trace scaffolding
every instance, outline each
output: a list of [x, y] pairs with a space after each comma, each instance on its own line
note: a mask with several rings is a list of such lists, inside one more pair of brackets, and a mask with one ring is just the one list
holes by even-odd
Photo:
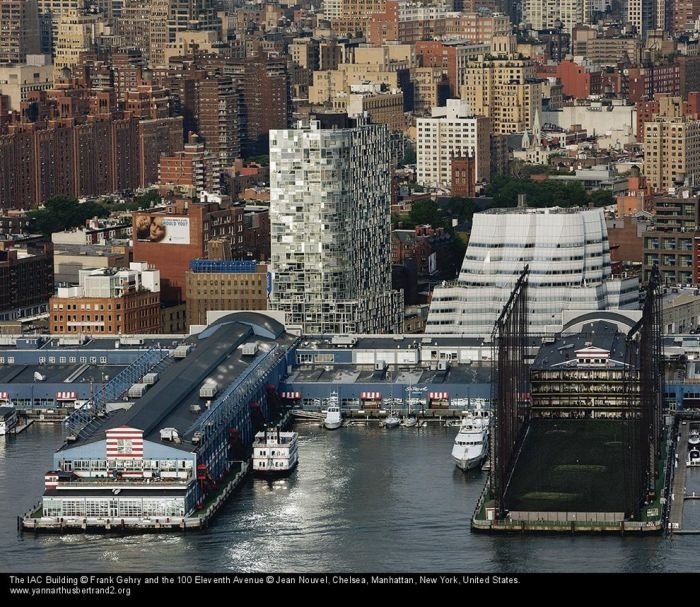
[[529, 421], [531, 406], [529, 384], [529, 365], [526, 359], [528, 342], [528, 299], [527, 295], [529, 268], [527, 264], [519, 277], [508, 300], [494, 326], [492, 334], [492, 358], [495, 362], [496, 368], [492, 374], [491, 395], [493, 406], [493, 427], [491, 447], [491, 472], [490, 485], [495, 507], [495, 515], [498, 520], [506, 517], [506, 510], [504, 500], [507, 489]]
[[642, 309], [642, 316], [627, 335], [625, 372], [627, 376], [624, 383], [627, 401], [625, 419], [625, 483], [627, 506], [630, 516], [639, 519], [642, 504], [656, 499], [656, 488], [659, 472], [658, 462], [661, 455], [662, 433], [662, 415], [664, 391], [661, 286], [659, 267], [655, 266], [652, 271]]

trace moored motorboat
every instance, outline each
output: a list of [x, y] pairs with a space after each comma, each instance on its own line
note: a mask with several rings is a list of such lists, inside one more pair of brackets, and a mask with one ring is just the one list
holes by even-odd
[[688, 450], [687, 459], [687, 466], [700, 466], [700, 449], [696, 447], [692, 447]]
[[338, 396], [336, 392], [333, 392], [328, 400], [328, 404], [325, 418], [323, 424], [326, 429], [332, 430], [340, 428], [342, 425], [342, 416], [339, 404]]
[[688, 436], [688, 441], [689, 445], [700, 445], [700, 431], [697, 429], [691, 429]]

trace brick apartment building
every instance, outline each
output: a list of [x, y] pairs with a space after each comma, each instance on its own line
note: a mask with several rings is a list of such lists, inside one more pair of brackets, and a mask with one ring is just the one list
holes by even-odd
[[138, 262], [145, 262], [160, 270], [162, 284], [161, 291], [162, 302], [168, 305], [178, 304], [185, 301], [186, 287], [186, 275], [191, 260], [205, 258], [208, 241], [215, 238], [229, 236], [233, 243], [243, 242], [244, 222], [244, 208], [240, 206], [223, 205], [217, 202], [199, 203], [184, 199], [177, 199], [163, 208], [145, 212], [134, 212], [133, 217], [133, 259]]

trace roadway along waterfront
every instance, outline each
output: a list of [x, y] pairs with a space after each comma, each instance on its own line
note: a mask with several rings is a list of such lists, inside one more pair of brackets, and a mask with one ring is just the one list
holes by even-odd
[[[398, 572], [446, 571], [503, 573], [537, 571], [627, 572], [696, 571], [700, 536], [652, 537], [493, 536], [469, 533], [469, 520], [485, 479], [481, 472], [465, 476], [454, 467], [449, 454], [457, 429], [433, 426], [422, 429], [384, 430], [375, 426], [359, 426], [328, 432], [311, 425], [300, 425], [300, 467], [289, 479], [272, 483], [249, 479], [223, 508], [206, 531], [137, 536], [38, 536], [16, 533], [16, 517], [34, 504], [43, 487], [43, 473], [50, 468], [52, 451], [62, 442], [61, 427], [35, 423], [18, 437], [0, 437], [0, 540], [3, 571], [94, 572], [160, 571], [219, 572], [281, 571]], [[684, 527], [700, 529], [700, 500], [685, 503]], [[687, 490], [700, 492], [700, 469], [693, 469], [687, 476]]]

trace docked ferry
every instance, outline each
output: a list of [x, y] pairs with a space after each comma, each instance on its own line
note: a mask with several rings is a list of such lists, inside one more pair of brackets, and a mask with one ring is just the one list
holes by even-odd
[[265, 430], [256, 434], [253, 446], [253, 475], [265, 477], [278, 476], [285, 476], [291, 473], [298, 463], [298, 451], [297, 447], [298, 433], [294, 432], [284, 432], [277, 428]]
[[17, 427], [17, 413], [15, 407], [11, 405], [2, 405], [0, 408], [0, 435], [5, 435], [10, 433]]

